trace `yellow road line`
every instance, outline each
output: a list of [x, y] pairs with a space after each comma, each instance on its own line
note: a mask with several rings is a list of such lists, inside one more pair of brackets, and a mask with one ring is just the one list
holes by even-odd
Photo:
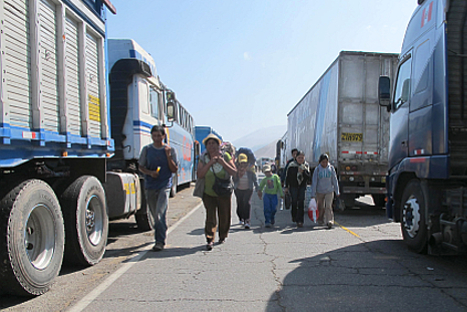
[[357, 237], [358, 238], [360, 238], [360, 236], [354, 232], [350, 230], [336, 222], [334, 223], [349, 233]]

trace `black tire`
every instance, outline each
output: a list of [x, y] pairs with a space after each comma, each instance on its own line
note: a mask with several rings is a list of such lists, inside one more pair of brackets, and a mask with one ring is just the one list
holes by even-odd
[[[352, 194], [341, 194], [339, 197], [340, 200], [344, 203], [344, 207], [347, 208], [353, 208], [355, 204], [355, 196]], [[342, 204], [341, 205], [342, 207]], [[342, 211], [342, 208], [341, 209]]]
[[[135, 217], [137, 225], [139, 230], [144, 231], [149, 231], [154, 230], [154, 220], [149, 210], [149, 206], [147, 204], [146, 200], [146, 196], [144, 188], [141, 188], [142, 192], [141, 202], [141, 206], [139, 210], [136, 212]], [[141, 185], [144, 185], [142, 181]]]
[[386, 200], [385, 202], [386, 195], [384, 194], [372, 194], [372, 196], [374, 203], [376, 207], [380, 207], [385, 208], [386, 206]]
[[98, 263], [102, 258], [104, 254], [107, 241], [109, 224], [104, 190], [101, 184], [97, 178], [92, 176], [82, 176], [72, 183], [65, 191], [62, 195], [60, 200], [63, 210], [65, 225], [66, 236], [65, 261], [70, 264], [83, 265], [93, 265]]
[[0, 231], [0, 287], [4, 293], [23, 296], [41, 295], [49, 290], [61, 268], [64, 248], [64, 227], [62, 214], [58, 200], [52, 188], [45, 182], [38, 180], [27, 180], [18, 185], [3, 198], [0, 204], [1, 218]]
[[427, 249], [427, 233], [428, 233], [425, 219], [426, 215], [426, 208], [427, 198], [419, 180], [414, 179], [408, 183], [404, 190], [401, 202], [401, 228], [404, 241], [410, 249], [418, 253], [425, 253]]
[[178, 178], [177, 173], [174, 173], [172, 179], [172, 186], [170, 191], [170, 195], [168, 195], [172, 198], [176, 196], [177, 190]]

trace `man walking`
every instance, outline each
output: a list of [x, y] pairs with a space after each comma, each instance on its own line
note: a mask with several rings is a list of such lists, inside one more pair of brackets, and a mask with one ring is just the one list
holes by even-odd
[[167, 229], [166, 214], [168, 207], [168, 202], [171, 186], [172, 188], [172, 174], [178, 172], [178, 163], [175, 149], [164, 143], [164, 140], [166, 135], [164, 127], [156, 125], [151, 128], [151, 136], [153, 143], [145, 146], [142, 150], [139, 160], [139, 170], [144, 174], [145, 180], [145, 186], [146, 200], [155, 223], [154, 225], [155, 231], [155, 244], [153, 248], [154, 251], [160, 251], [164, 249], [166, 238]]

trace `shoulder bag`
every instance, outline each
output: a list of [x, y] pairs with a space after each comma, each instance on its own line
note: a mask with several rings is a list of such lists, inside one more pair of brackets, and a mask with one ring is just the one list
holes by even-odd
[[217, 176], [212, 167], [211, 166], [211, 170], [212, 170], [214, 174], [215, 180], [214, 184], [212, 188], [215, 193], [219, 196], [223, 196], [232, 194], [233, 188], [232, 182], [230, 176], [226, 179], [222, 179], [218, 177]]

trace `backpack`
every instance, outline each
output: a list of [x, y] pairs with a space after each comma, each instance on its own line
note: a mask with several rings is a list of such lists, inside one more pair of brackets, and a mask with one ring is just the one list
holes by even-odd
[[248, 164], [250, 165], [254, 165], [256, 161], [255, 155], [251, 149], [244, 147], [242, 147], [237, 150], [237, 155], [244, 153], [248, 158]]
[[223, 142], [221, 145], [221, 152], [223, 155], [227, 152], [232, 158], [233, 159], [235, 159], [236, 151], [235, 152], [235, 147], [229, 142]]

